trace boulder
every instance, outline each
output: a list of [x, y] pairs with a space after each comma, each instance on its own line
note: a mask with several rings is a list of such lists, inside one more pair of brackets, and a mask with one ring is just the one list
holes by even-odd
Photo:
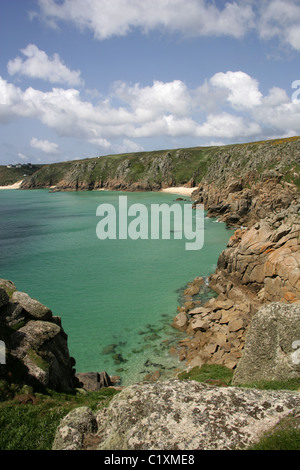
[[108, 387], [112, 385], [109, 375], [105, 372], [97, 373], [99, 372], [90, 372], [86, 373], [79, 373], [75, 374], [80, 383], [81, 386], [87, 391], [96, 391], [103, 387]]
[[300, 377], [300, 360], [298, 361], [296, 355], [297, 353], [296, 349], [300, 347], [300, 304], [287, 304], [279, 303], [272, 303], [262, 307], [254, 316], [247, 332], [245, 345], [242, 356], [235, 371], [232, 383], [235, 385], [267, 380], [278, 380], [285, 381], [296, 377]]
[[186, 315], [185, 311], [180, 311], [174, 319], [172, 325], [175, 328], [181, 331], [185, 331], [187, 327], [188, 323], [187, 315]]
[[53, 449], [60, 450], [79, 448], [84, 449], [84, 441], [94, 442], [93, 449], [114, 451], [123, 450], [135, 451], [140, 450], [162, 451], [175, 450], [181, 451], [242, 449], [258, 441], [262, 433], [271, 429], [280, 419], [289, 415], [300, 406], [300, 396], [299, 392], [277, 391], [264, 391], [231, 387], [220, 387], [192, 381], [174, 380], [130, 385], [114, 397], [107, 408], [96, 411], [94, 416], [98, 425], [93, 437], [89, 434], [95, 425], [93, 415], [85, 409], [80, 411], [82, 421], [73, 423], [74, 411], [63, 419], [56, 433]]
[[52, 314], [51, 310], [36, 300], [31, 298], [28, 294], [21, 292], [17, 291], [12, 294], [12, 302], [20, 304], [27, 313], [34, 318], [40, 320], [48, 320], [51, 318]]
[[59, 391], [72, 391], [74, 388], [72, 366], [72, 360], [69, 355], [68, 347], [66, 337], [62, 329], [54, 323], [30, 320], [25, 325], [10, 335], [7, 344], [10, 356], [14, 364], [17, 360], [22, 366], [26, 372], [26, 383], [31, 384], [37, 384], [43, 387], [50, 388]]
[[62, 327], [60, 317], [52, 316], [51, 310], [25, 293], [18, 291], [12, 282], [0, 279], [0, 295], [3, 303], [0, 309], [0, 340], [5, 344], [6, 352], [6, 367], [0, 369], [0, 378], [19, 385], [30, 385], [36, 391], [44, 391], [48, 388], [58, 391], [73, 392], [78, 385], [74, 369], [75, 361], [69, 354], [67, 336]]
[[80, 450], [83, 445], [83, 438], [85, 434], [89, 434], [93, 432], [97, 429], [97, 425], [95, 417], [92, 412], [88, 407], [79, 407], [81, 408], [76, 408], [66, 415], [61, 422], [56, 432], [52, 448], [54, 450]]

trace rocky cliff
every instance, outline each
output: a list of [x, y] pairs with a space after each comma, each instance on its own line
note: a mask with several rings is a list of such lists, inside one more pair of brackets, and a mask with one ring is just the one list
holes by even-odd
[[44, 391], [48, 388], [56, 391], [73, 392], [79, 383], [75, 376], [75, 359], [70, 356], [67, 341], [67, 335], [62, 327], [60, 317], [53, 316], [51, 310], [25, 293], [19, 292], [14, 284], [10, 281], [0, 279], [0, 339], [6, 351], [2, 353], [0, 364], [0, 379], [20, 386], [29, 385], [36, 391]]
[[[270, 174], [287, 182], [291, 181], [299, 183], [300, 169], [299, 151], [300, 147], [300, 137], [285, 139], [220, 147], [204, 147], [104, 156], [100, 157], [46, 165], [23, 181], [22, 189], [45, 188], [54, 187], [58, 190], [89, 190], [98, 189], [131, 190], [158, 190], [163, 187], [170, 186], [179, 186], [185, 184], [196, 187], [200, 184], [211, 184], [217, 181], [224, 187], [232, 177], [238, 180], [233, 191], [249, 188], [254, 181], [264, 181]], [[216, 201], [211, 190], [209, 197], [209, 204]]]
[[251, 144], [232, 147], [225, 155], [223, 149], [219, 151], [217, 161], [212, 162], [192, 197], [195, 207], [197, 203], [203, 203], [209, 217], [215, 217], [229, 226], [236, 229], [225, 250], [220, 254], [216, 270], [208, 279], [210, 288], [217, 294], [210, 301], [200, 306], [193, 302], [193, 296], [188, 297], [174, 320], [173, 326], [187, 333], [187, 338], [180, 343], [179, 356], [190, 367], [206, 364], [220, 364], [235, 369], [241, 357], [245, 342], [246, 333], [254, 315], [262, 306], [271, 302], [296, 303], [300, 301], [300, 204], [298, 179], [300, 154], [297, 140], [285, 140]]

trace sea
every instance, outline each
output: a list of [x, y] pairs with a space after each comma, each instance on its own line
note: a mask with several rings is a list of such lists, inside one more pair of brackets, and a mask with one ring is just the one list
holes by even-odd
[[51, 309], [53, 314], [61, 317], [63, 328], [67, 335], [70, 354], [76, 361], [75, 372], [106, 372], [120, 377], [120, 384], [125, 385], [149, 379], [154, 372], [162, 379], [173, 377], [175, 373], [186, 367], [175, 352], [180, 340], [185, 338], [186, 334], [173, 328], [172, 323], [178, 309], [187, 299], [182, 295], [188, 283], [198, 276], [203, 276], [206, 282], [195, 300], [203, 302], [215, 294], [207, 286], [207, 277], [214, 272], [219, 255], [226, 246], [232, 232], [215, 219], [205, 217], [203, 230], [204, 238], [203, 248], [196, 250], [187, 250], [185, 236], [175, 236], [176, 230], [170, 230], [170, 239], [133, 238], [119, 238], [117, 229], [115, 238], [100, 239], [97, 234], [97, 226], [102, 219], [96, 209], [105, 204], [114, 209], [118, 221], [121, 196], [126, 198], [127, 205], [142, 204], [150, 215], [152, 206], [159, 204], [180, 205], [184, 214], [184, 205], [191, 205], [190, 197], [158, 192], [118, 192], [114, 191], [52, 192], [46, 189], [32, 190], [0, 190], [0, 278], [13, 281], [18, 290], [25, 292]]

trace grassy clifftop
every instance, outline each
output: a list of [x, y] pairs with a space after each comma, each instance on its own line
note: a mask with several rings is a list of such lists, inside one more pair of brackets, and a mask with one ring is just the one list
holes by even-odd
[[7, 166], [0, 166], [0, 186], [5, 186], [13, 184], [19, 181], [24, 179], [26, 177], [23, 175], [29, 176], [31, 175], [41, 168], [41, 165], [24, 165], [20, 168]]
[[232, 176], [243, 179], [246, 177], [247, 182], [260, 180], [268, 172], [274, 175], [278, 175], [285, 181], [294, 183], [300, 188], [300, 136], [282, 139], [216, 147], [200, 147], [170, 150], [111, 155], [46, 165], [24, 180], [22, 189], [41, 188], [55, 186], [59, 189], [66, 190], [87, 190], [103, 188], [112, 189], [137, 190], [156, 190], [166, 186], [179, 186], [184, 184], [197, 185], [202, 182], [218, 181], [222, 183]]

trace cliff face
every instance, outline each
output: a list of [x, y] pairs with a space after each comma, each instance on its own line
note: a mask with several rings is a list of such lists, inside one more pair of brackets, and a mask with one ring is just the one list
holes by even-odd
[[[248, 329], [254, 315], [265, 304], [276, 302], [287, 304], [300, 303], [300, 200], [297, 185], [289, 182], [284, 176], [285, 169], [294, 158], [294, 165], [289, 169], [290, 174], [298, 175], [296, 170], [299, 154], [293, 144], [280, 145], [282, 155], [274, 144], [267, 143], [257, 147], [257, 159], [249, 156], [242, 173], [236, 172], [235, 165], [240, 165], [232, 155], [228, 157], [228, 166], [224, 165], [220, 156], [220, 168], [212, 167], [193, 195], [194, 203], [203, 203], [210, 217], [215, 217], [236, 229], [225, 250], [220, 254], [215, 272], [209, 277], [209, 285], [218, 296], [199, 308], [190, 308], [182, 307], [174, 322], [174, 326], [178, 327], [189, 335], [187, 339], [181, 342], [180, 357], [187, 360], [188, 366], [200, 366], [204, 364], [220, 364], [235, 369], [241, 357]], [[254, 177], [253, 167], [260, 159], [263, 170]], [[272, 159], [275, 163], [272, 169], [264, 169]]]
[[55, 186], [55, 190], [89, 190], [100, 189], [142, 191], [157, 190], [163, 187], [189, 183], [194, 185], [193, 175], [200, 171], [202, 160], [206, 159], [210, 149], [187, 149], [168, 151], [105, 156], [100, 158], [91, 159], [47, 165], [23, 182], [22, 189], [46, 188]]
[[227, 184], [230, 178], [234, 177], [235, 190], [248, 188], [256, 181], [264, 181], [267, 172], [272, 175], [287, 181], [300, 181], [300, 138], [294, 138], [239, 145], [233, 145], [221, 147], [206, 147], [105, 156], [96, 158], [46, 165], [31, 176], [24, 180], [22, 187], [24, 189], [56, 187], [57, 190], [89, 190], [101, 188], [119, 190], [157, 190], [163, 187], [187, 184], [193, 187], [200, 185], [211, 185], [216, 181], [223, 187]]

